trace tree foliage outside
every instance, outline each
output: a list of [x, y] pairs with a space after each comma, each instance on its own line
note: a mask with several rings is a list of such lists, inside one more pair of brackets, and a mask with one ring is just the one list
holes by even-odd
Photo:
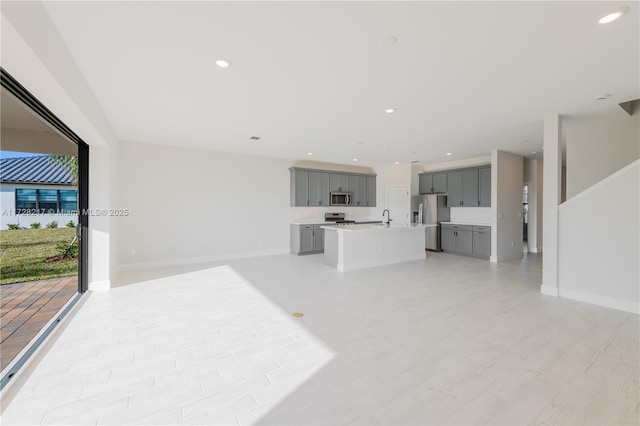
[[59, 166], [70, 172], [72, 177], [72, 182], [74, 186], [78, 186], [79, 162], [77, 156], [56, 155], [52, 155], [48, 158], [51, 163]]

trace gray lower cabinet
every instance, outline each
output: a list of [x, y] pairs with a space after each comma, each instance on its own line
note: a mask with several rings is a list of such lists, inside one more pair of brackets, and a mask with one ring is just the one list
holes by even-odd
[[487, 258], [490, 256], [491, 246], [490, 227], [484, 226], [463, 225], [449, 224], [441, 224], [441, 244], [443, 251], [453, 253]]
[[490, 227], [484, 226], [473, 226], [473, 255], [476, 256], [489, 258], [491, 254], [491, 234]]
[[324, 224], [314, 224], [304, 225], [290, 224], [290, 249], [291, 253], [301, 255], [307, 254], [320, 253], [324, 251], [324, 229], [320, 228]]

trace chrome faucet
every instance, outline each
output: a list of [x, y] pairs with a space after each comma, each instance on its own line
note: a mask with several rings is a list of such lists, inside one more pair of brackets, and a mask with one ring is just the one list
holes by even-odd
[[386, 224], [389, 225], [391, 220], [390, 217], [390, 213], [388, 209], [384, 209], [382, 215], [384, 219], [385, 211], [387, 214], [387, 219]]

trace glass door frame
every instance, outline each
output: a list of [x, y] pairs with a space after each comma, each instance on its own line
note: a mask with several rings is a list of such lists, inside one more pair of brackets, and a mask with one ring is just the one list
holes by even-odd
[[0, 83], [2, 87], [12, 94], [28, 108], [70, 141], [78, 145], [78, 160], [79, 164], [78, 179], [78, 228], [79, 248], [78, 271], [78, 293], [85, 293], [88, 289], [88, 269], [89, 235], [88, 229], [89, 221], [89, 146], [73, 131], [2, 67], [0, 67]]

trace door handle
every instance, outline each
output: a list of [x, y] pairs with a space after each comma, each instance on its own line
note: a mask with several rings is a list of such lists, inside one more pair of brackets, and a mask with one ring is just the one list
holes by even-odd
[[82, 228], [80, 223], [79, 222], [76, 226], [76, 237], [79, 241], [81, 239], [82, 235]]

